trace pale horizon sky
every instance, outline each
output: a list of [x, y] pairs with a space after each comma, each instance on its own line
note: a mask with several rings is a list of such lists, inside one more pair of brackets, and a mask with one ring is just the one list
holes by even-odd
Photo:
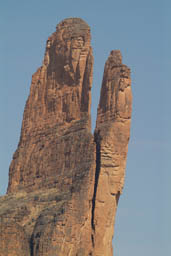
[[32, 74], [41, 66], [47, 38], [54, 32], [57, 24], [62, 20], [69, 17], [79, 17], [85, 20], [91, 28], [93, 53], [94, 57], [94, 75], [92, 91], [92, 126], [95, 126], [96, 113], [105, 62], [111, 50], [120, 48], [123, 58], [123, 63], [131, 68], [133, 99], [133, 107], [131, 131], [131, 137], [129, 145], [126, 172], [125, 188], [119, 202], [115, 227], [114, 250], [114, 256], [153, 256], [169, 256], [171, 251], [171, 241], [170, 237], [171, 223], [170, 219], [171, 213], [170, 197], [171, 193], [171, 174], [170, 170], [171, 162], [171, 135], [170, 102], [171, 88], [169, 75], [171, 64], [171, 4], [169, 0], [120, 1], [110, 0], [78, 1], [32, 0], [28, 1], [22, 0], [13, 1], [7, 0], [1, 3], [0, 16], [0, 29], [1, 33], [0, 48], [0, 55], [1, 59], [0, 66], [1, 73], [0, 80], [1, 87], [0, 102], [0, 114], [1, 118], [0, 135], [1, 140], [0, 147], [0, 195], [5, 194], [8, 181], [8, 171], [12, 156], [17, 147], [19, 140], [23, 111], [29, 92]]

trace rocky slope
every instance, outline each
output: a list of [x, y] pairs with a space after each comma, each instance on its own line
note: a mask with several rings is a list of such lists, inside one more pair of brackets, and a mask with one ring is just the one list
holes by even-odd
[[104, 74], [98, 111], [95, 133], [91, 135], [91, 118], [90, 114], [93, 65], [93, 57], [90, 42], [91, 38], [89, 26], [82, 20], [78, 18], [70, 18], [61, 22], [47, 41], [43, 64], [33, 76], [30, 92], [25, 108], [20, 139], [17, 150], [14, 154], [9, 173], [9, 181], [7, 195], [0, 198], [0, 256], [47, 256], [113, 256], [112, 241], [114, 224], [117, 205], [124, 182], [126, 160], [130, 129], [131, 111], [131, 88], [130, 71], [128, 67], [122, 64], [121, 51], [112, 51], [105, 65]]

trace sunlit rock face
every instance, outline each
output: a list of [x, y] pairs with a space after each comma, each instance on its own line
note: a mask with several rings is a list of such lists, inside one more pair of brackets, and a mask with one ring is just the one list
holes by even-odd
[[35, 189], [47, 187], [60, 187], [62, 182], [71, 183], [75, 172], [81, 168], [79, 165], [88, 164], [85, 155], [85, 150], [88, 154], [87, 146], [85, 147], [83, 140], [80, 142], [80, 136], [89, 137], [84, 139], [86, 144], [90, 139], [91, 124], [90, 117], [91, 92], [93, 63], [92, 49], [90, 45], [90, 28], [83, 20], [74, 18], [75, 19], [67, 19], [63, 21], [57, 26], [56, 31], [49, 37], [47, 41], [43, 66], [39, 68], [32, 78], [32, 82], [29, 96], [25, 107], [19, 146], [13, 157], [14, 159], [11, 164], [10, 168], [8, 192], [16, 192], [22, 190], [27, 191], [31, 191]]
[[96, 183], [97, 181], [95, 204], [93, 216], [94, 216], [94, 240], [95, 242], [94, 255], [113, 255], [112, 241], [114, 230], [115, 215], [116, 213], [118, 201], [124, 185], [124, 181], [126, 164], [126, 159], [128, 148], [128, 144], [130, 133], [130, 128], [132, 104], [131, 82], [130, 75], [130, 70], [127, 66], [122, 64], [122, 59], [120, 51], [116, 50], [111, 52], [105, 66], [102, 85], [97, 117], [95, 133], [97, 161], [98, 164], [97, 169]]
[[19, 144], [10, 166], [7, 195], [0, 198], [0, 231], [0, 256], [55, 256], [113, 256], [112, 242], [114, 222], [118, 202], [124, 183], [125, 170], [130, 128], [132, 98], [131, 89], [130, 71], [128, 67], [122, 64], [121, 52], [117, 50], [111, 52], [105, 66], [94, 136], [91, 132], [91, 118], [90, 114], [93, 65], [90, 30], [89, 26], [81, 18], [68, 18], [58, 24], [55, 31], [47, 40], [43, 63], [33, 76], [29, 96], [25, 107]]

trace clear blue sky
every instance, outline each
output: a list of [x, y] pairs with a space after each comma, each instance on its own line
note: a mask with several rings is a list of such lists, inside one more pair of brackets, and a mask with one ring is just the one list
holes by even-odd
[[166, 0], [145, 0], [141, 1], [135, 0], [124, 0], [120, 1], [110, 0], [78, 0], [67, 1], [47, 0], [20, 0], [14, 1], [6, 0], [1, 2], [0, 15], [0, 29], [1, 33], [0, 48], [0, 83], [1, 87], [0, 100], [0, 195], [5, 194], [8, 178], [8, 168], [19, 139], [22, 117], [25, 103], [28, 96], [32, 75], [41, 64], [43, 59], [46, 41], [49, 35], [54, 32], [57, 24], [63, 19], [69, 17], [81, 17], [90, 25], [92, 33], [92, 43], [95, 60], [94, 69], [94, 77], [92, 93], [92, 118], [94, 127], [97, 105], [103, 73], [104, 64], [109, 54], [112, 49], [120, 49], [123, 56], [123, 62], [132, 68], [133, 109], [132, 126], [127, 165], [127, 174], [124, 192], [120, 199], [116, 222], [115, 249], [115, 256], [162, 256], [169, 256], [171, 251], [171, 241], [170, 237], [171, 223], [170, 219], [171, 213], [171, 156], [171, 120], [170, 116], [171, 80], [169, 75], [171, 66], [171, 2]]

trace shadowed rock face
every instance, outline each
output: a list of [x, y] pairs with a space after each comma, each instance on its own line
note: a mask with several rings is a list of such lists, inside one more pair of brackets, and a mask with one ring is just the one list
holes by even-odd
[[22, 126], [20, 141], [10, 166], [7, 195], [0, 198], [0, 256], [28, 256], [66, 256], [113, 256], [112, 244], [113, 230], [117, 205], [124, 182], [126, 160], [129, 137], [131, 112], [131, 84], [129, 68], [122, 64], [122, 59], [120, 51], [112, 51], [105, 65], [104, 74], [94, 136], [91, 133], [91, 119], [90, 114], [93, 61], [92, 50], [90, 43], [90, 28], [84, 21], [78, 18], [70, 18], [61, 22], [47, 41], [43, 64], [32, 77], [32, 82], [29, 96], [25, 107]]

